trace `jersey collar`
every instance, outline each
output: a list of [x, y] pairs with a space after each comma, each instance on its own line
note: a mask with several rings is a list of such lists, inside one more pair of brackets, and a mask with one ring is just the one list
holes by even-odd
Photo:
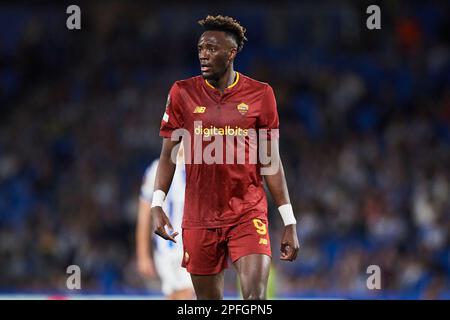
[[[230, 89], [237, 85], [239, 81], [240, 77], [239, 71], [238, 73], [236, 70], [236, 77], [234, 82], [225, 89]], [[211, 88], [215, 90], [219, 90], [214, 87], [214, 86], [209, 83], [207, 79], [204, 79], [206, 85]]]

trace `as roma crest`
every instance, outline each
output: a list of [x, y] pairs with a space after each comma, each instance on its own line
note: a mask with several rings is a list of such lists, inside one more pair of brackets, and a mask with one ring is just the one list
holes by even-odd
[[249, 108], [249, 106], [248, 105], [244, 103], [241, 103], [237, 105], [237, 109], [242, 115], [246, 114]]

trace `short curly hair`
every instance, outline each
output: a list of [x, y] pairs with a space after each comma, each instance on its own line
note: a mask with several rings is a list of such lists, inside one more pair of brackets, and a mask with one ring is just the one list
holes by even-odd
[[233, 17], [219, 15], [215, 16], [208, 15], [205, 19], [199, 20], [198, 23], [207, 31], [221, 31], [225, 32], [230, 35], [235, 39], [238, 46], [237, 50], [239, 52], [242, 50], [244, 43], [247, 39], [245, 35], [246, 29], [237, 21]]

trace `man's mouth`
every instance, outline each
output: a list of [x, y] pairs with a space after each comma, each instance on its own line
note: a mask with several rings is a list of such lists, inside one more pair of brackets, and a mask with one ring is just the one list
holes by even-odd
[[201, 71], [204, 72], [209, 72], [211, 69], [211, 67], [206, 65], [202, 65], [201, 67]]

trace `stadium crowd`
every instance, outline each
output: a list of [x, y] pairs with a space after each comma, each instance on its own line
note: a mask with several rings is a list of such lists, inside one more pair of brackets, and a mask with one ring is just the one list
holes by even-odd
[[[280, 116], [281, 150], [291, 197], [297, 216], [301, 250], [295, 264], [278, 261], [281, 220], [270, 198], [270, 224], [277, 297], [431, 298], [450, 298], [450, 44], [449, 6], [446, 1], [421, 3], [385, 2], [381, 30], [369, 31], [365, 28], [365, 11], [349, 2], [324, 4], [286, 2], [275, 9], [266, 3], [228, 6], [214, 12], [212, 4], [189, 6], [174, 3], [158, 6], [117, 2], [82, 4], [82, 30], [70, 31], [65, 27], [65, 9], [57, 5], [0, 5], [0, 292], [66, 292], [67, 266], [74, 264], [81, 266], [83, 292], [116, 293], [157, 292], [157, 280], [146, 284], [136, 271], [134, 237], [140, 183], [145, 167], [159, 155], [161, 140], [158, 133], [168, 91], [173, 81], [200, 74], [196, 46], [200, 30], [195, 22], [209, 13], [222, 13], [236, 17], [247, 29], [248, 42], [236, 60], [237, 70], [256, 79], [270, 83], [276, 94]], [[379, 265], [382, 276], [382, 290], [369, 290], [366, 286], [369, 265]], [[236, 294], [234, 282], [229, 282], [227, 289], [230, 295]]]

